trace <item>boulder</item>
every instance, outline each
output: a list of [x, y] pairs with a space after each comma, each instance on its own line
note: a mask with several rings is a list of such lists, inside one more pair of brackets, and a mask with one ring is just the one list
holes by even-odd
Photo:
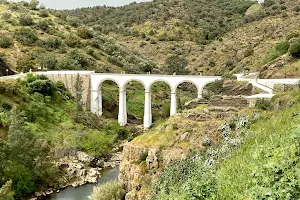
[[83, 152], [79, 151], [77, 153], [77, 157], [78, 161], [86, 163], [90, 163], [94, 161], [95, 159], [94, 157], [90, 156], [87, 154]]

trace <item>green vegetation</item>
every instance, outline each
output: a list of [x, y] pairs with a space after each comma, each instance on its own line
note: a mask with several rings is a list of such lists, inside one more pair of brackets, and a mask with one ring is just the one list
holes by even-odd
[[267, 63], [274, 60], [279, 57], [288, 52], [291, 56], [296, 58], [300, 58], [300, 34], [298, 30], [296, 30], [291, 32], [286, 36], [286, 40], [283, 41], [279, 43], [272, 49], [265, 62]]
[[[170, 114], [170, 100], [171, 90], [169, 85], [162, 82], [158, 82], [153, 84], [151, 88], [152, 102], [152, 113], [154, 122], [160, 121], [160, 119], [167, 119]], [[133, 82], [128, 83], [126, 91], [127, 91], [127, 105], [128, 119], [135, 123], [142, 123], [144, 114], [144, 98], [145, 100], [144, 86], [140, 83], [136, 81], [131, 81]], [[103, 115], [108, 118], [117, 118], [118, 114], [118, 86], [111, 81], [105, 81], [102, 86], [103, 108], [105, 108], [103, 111]], [[187, 101], [197, 98], [197, 87], [189, 83], [184, 83], [178, 86], [178, 108], [181, 109]]]
[[[121, 127], [115, 122], [109, 122], [109, 120], [99, 120], [99, 118], [91, 114], [87, 114], [77, 107], [81, 105], [73, 99], [62, 83], [53, 83], [43, 76], [28, 75], [25, 79], [19, 80], [6, 80], [0, 82], [0, 185], [3, 187], [0, 190], [0, 198], [9, 199], [13, 193], [16, 199], [22, 199], [37, 191], [45, 189], [50, 185], [54, 186], [58, 184], [58, 178], [65, 175], [54, 166], [54, 162], [60, 156], [52, 153], [58, 151], [80, 150], [85, 152], [98, 158], [103, 158], [108, 157], [113, 147], [121, 140], [126, 139], [129, 134], [128, 128]], [[11, 190], [9, 189], [9, 185], [11, 185]]]
[[299, 124], [300, 126], [299, 109], [300, 104], [299, 97], [299, 91], [282, 94], [277, 96], [271, 101], [271, 105], [276, 105], [279, 103], [282, 107], [277, 111], [261, 112], [252, 116], [241, 117], [240, 120], [233, 121], [240, 126], [230, 126], [230, 123], [221, 127], [224, 140], [221, 144], [218, 149], [210, 149], [205, 153], [197, 153], [192, 157], [174, 162], [163, 173], [153, 188], [152, 193], [152, 199], [189, 199], [193, 198], [200, 199], [271, 199], [300, 199], [299, 187], [300, 173], [299, 174], [300, 161]]
[[95, 187], [92, 194], [89, 198], [91, 200], [121, 200], [124, 198], [125, 194], [125, 190], [123, 189], [121, 184], [116, 181], [112, 181], [98, 187]]

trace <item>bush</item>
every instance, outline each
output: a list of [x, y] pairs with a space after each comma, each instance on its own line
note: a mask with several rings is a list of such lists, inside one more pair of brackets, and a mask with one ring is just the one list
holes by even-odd
[[236, 76], [230, 73], [227, 72], [222, 75], [222, 79], [229, 80], [235, 80], [238, 78]]
[[32, 45], [39, 39], [36, 32], [32, 29], [29, 27], [24, 27], [22, 28], [21, 28], [15, 31], [15, 34], [14, 34], [17, 41], [19, 41], [21, 44], [30, 46], [31, 45]]
[[49, 30], [49, 24], [48, 20], [39, 20], [36, 26], [38, 29], [45, 31]]
[[289, 43], [289, 48], [288, 50], [289, 52], [293, 57], [300, 58], [300, 36], [299, 38], [295, 38], [291, 39], [291, 41]]
[[216, 62], [214, 60], [210, 60], [208, 65], [211, 67], [215, 67], [216, 66]]
[[191, 158], [179, 160], [172, 163], [167, 168], [153, 187], [152, 190], [151, 200], [191, 199], [214, 199], [215, 194], [217, 189], [216, 179], [214, 169], [204, 166], [204, 161], [198, 158], [189, 157]]
[[39, 56], [38, 61], [39, 59], [39, 63], [43, 68], [52, 69], [56, 69], [57, 61], [58, 63], [56, 56], [53, 54], [52, 54], [46, 53], [48, 54], [43, 54]]
[[78, 36], [82, 38], [83, 39], [90, 39], [94, 37], [94, 35], [92, 31], [87, 27], [85, 26], [81, 26], [83, 27], [79, 27], [77, 30], [77, 32]]
[[13, 43], [13, 39], [12, 37], [8, 35], [0, 34], [0, 48], [9, 48]]
[[267, 63], [274, 60], [280, 56], [288, 52], [289, 46], [289, 42], [285, 41], [281, 41], [283, 42], [278, 43], [271, 51], [266, 60], [265, 63]]
[[78, 36], [73, 34], [70, 34], [66, 36], [65, 42], [68, 46], [73, 48], [75, 47], [79, 47], [81, 46], [81, 42], [79, 37]]
[[114, 135], [108, 135], [98, 132], [89, 132], [85, 134], [81, 140], [81, 148], [90, 155], [91, 155], [98, 158], [100, 157], [104, 157], [111, 153], [111, 146], [112, 144], [115, 140], [116, 136]]
[[61, 47], [62, 43], [61, 39], [57, 37], [50, 37], [46, 39], [47, 40], [42, 41], [42, 45], [48, 50], [52, 50], [59, 49]]
[[9, 21], [10, 20], [12, 15], [10, 14], [12, 13], [4, 12], [1, 17], [4, 21]]
[[37, 0], [32, 0], [28, 3], [30, 4], [28, 5], [31, 10], [37, 10], [38, 4], [39, 6], [39, 1]]
[[23, 15], [20, 15], [19, 21], [20, 25], [25, 26], [29, 26], [33, 24], [34, 23], [32, 17], [30, 15], [26, 14], [21, 14]]
[[250, 56], [253, 55], [254, 51], [255, 50], [251, 47], [249, 47], [245, 50], [244, 55], [245, 58]]
[[75, 17], [68, 16], [66, 19], [69, 24], [74, 27], [76, 27], [80, 26], [81, 23], [79, 19]]
[[269, 100], [261, 99], [257, 99], [256, 104], [255, 106], [260, 109], [264, 110], [268, 110], [270, 108], [270, 104], [271, 105]]
[[122, 200], [124, 197], [126, 193], [121, 184], [115, 181], [111, 181], [103, 185], [94, 188], [91, 196], [89, 196], [89, 199], [92, 200]]
[[43, 18], [49, 17], [49, 12], [46, 10], [41, 10], [39, 16]]
[[165, 63], [167, 67], [166, 71], [167, 71], [168, 74], [172, 74], [174, 73], [178, 74], [183, 75], [188, 73], [188, 70], [186, 68], [188, 64], [188, 60], [185, 57], [177, 55], [171, 55], [166, 59]]

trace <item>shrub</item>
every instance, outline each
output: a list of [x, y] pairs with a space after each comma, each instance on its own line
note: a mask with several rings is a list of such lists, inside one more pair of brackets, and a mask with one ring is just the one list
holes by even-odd
[[291, 39], [291, 41], [289, 43], [289, 48], [288, 50], [289, 52], [293, 57], [300, 58], [300, 36], [299, 38], [295, 38]]
[[41, 30], [46, 31], [49, 29], [49, 24], [48, 20], [39, 20], [36, 26], [37, 28]]
[[79, 47], [81, 46], [81, 42], [79, 37], [77, 35], [73, 34], [70, 34], [66, 36], [65, 42], [68, 46], [73, 48], [75, 47]]
[[216, 66], [216, 62], [214, 60], [210, 60], [208, 65], [211, 67], [215, 67]]
[[166, 71], [170, 74], [173, 74], [175, 72], [177, 74], [187, 74], [188, 72], [188, 70], [186, 68], [188, 64], [188, 60], [185, 57], [177, 55], [171, 55], [166, 59], [165, 63], [167, 67]]
[[28, 84], [30, 94], [39, 93], [45, 96], [52, 96], [53, 92], [55, 89], [52, 83], [48, 80], [42, 80], [38, 79]]
[[23, 15], [20, 15], [19, 21], [20, 25], [25, 26], [29, 26], [33, 24], [34, 23], [32, 17], [30, 15], [26, 14], [21, 14]]
[[57, 60], [56, 56], [52, 54], [46, 53], [48, 54], [43, 54], [39, 56], [38, 61], [39, 59], [39, 64], [44, 68], [51, 69], [55, 69], [58, 61]]
[[255, 106], [260, 109], [264, 110], [268, 110], [270, 106], [270, 101], [269, 100], [261, 99], [257, 99], [256, 104]]
[[37, 0], [32, 0], [28, 3], [30, 4], [28, 5], [31, 10], [37, 10], [38, 4], [39, 6], [39, 1]]
[[49, 12], [46, 10], [41, 10], [39, 16], [44, 18], [49, 17]]
[[13, 39], [12, 37], [8, 35], [0, 34], [0, 48], [9, 48], [13, 43]]
[[80, 27], [77, 29], [77, 32], [78, 36], [82, 38], [83, 39], [89, 39], [93, 38], [94, 34], [93, 33], [88, 27], [84, 26]]
[[76, 27], [80, 26], [81, 23], [79, 19], [75, 17], [68, 16], [66, 19], [69, 24], [74, 27]]
[[10, 14], [12, 13], [4, 12], [1, 17], [3, 20], [8, 21], [10, 20], [12, 15]]
[[245, 50], [244, 55], [245, 58], [250, 56], [253, 55], [254, 51], [255, 50], [251, 47], [249, 47]]
[[15, 34], [14, 34], [17, 41], [18, 41], [24, 45], [32, 45], [39, 39], [36, 32], [29, 27], [25, 27], [21, 28], [15, 31]]
[[67, 57], [62, 57], [64, 58], [59, 59], [57, 63], [56, 68], [60, 70], [80, 70], [82, 66], [79, 64], [77, 60]]
[[112, 181], [98, 187], [95, 187], [93, 191], [91, 196], [89, 196], [89, 199], [92, 200], [122, 200], [124, 197], [126, 193], [121, 184], [115, 181]]
[[274, 60], [280, 56], [288, 52], [289, 46], [289, 42], [285, 41], [283, 41], [279, 43], [272, 49], [265, 62], [267, 63]]
[[35, 61], [29, 56], [24, 56], [20, 58], [17, 61], [17, 70], [21, 72], [27, 72], [31, 69], [33, 69], [35, 65]]
[[61, 47], [62, 43], [61, 39], [57, 37], [50, 37], [46, 39], [47, 40], [42, 41], [42, 45], [48, 50], [52, 50], [59, 49]]
[[228, 80], [235, 80], [238, 78], [236, 76], [231, 73], [227, 72], [223, 74], [222, 77], [223, 79]]
[[152, 191], [151, 200], [176, 199], [214, 199], [215, 194], [217, 191], [217, 187], [215, 174], [214, 169], [204, 165], [204, 161], [198, 158], [188, 157], [190, 158], [178, 160], [170, 164], [168, 167], [159, 178], [159, 180], [153, 185]]

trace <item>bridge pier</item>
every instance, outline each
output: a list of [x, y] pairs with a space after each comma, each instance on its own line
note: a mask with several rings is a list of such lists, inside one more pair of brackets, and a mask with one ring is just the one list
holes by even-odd
[[144, 112], [144, 128], [150, 128], [152, 124], [152, 118], [151, 107], [152, 109], [151, 100], [151, 93], [150, 91], [146, 91], [145, 93], [145, 97]]
[[98, 116], [102, 116], [103, 112], [102, 105], [102, 91], [101, 88], [98, 92], [98, 113], [97, 111], [98, 115], [97, 113]]
[[126, 91], [124, 90], [120, 90], [119, 93], [119, 108], [118, 121], [120, 125], [121, 126], [125, 126], [127, 123], [127, 119], [126, 102]]
[[176, 92], [171, 92], [171, 100], [170, 115], [171, 117], [175, 115], [177, 112], [177, 105]]

